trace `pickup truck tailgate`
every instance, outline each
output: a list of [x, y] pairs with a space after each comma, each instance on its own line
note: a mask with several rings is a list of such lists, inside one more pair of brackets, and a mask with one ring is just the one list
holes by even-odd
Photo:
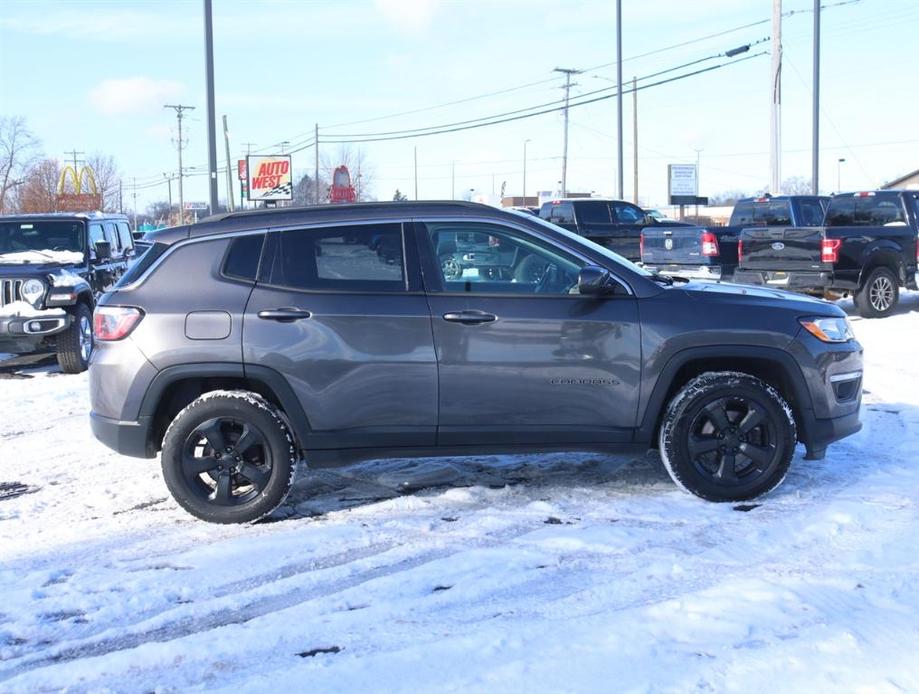
[[821, 248], [824, 235], [824, 227], [756, 227], [743, 229], [740, 236], [742, 247], [742, 256], [739, 264], [742, 269], [754, 269], [791, 271], [798, 270], [818, 270], [824, 267], [821, 261]]
[[649, 265], [689, 264], [696, 265], [709, 264], [709, 258], [702, 255], [702, 244], [701, 239], [704, 229], [697, 227], [678, 227], [668, 228], [652, 227], [643, 229], [642, 262]]

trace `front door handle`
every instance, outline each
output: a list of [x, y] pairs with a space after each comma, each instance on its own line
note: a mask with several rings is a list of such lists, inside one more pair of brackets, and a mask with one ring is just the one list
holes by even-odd
[[298, 320], [311, 318], [311, 312], [303, 309], [288, 307], [281, 307], [283, 308], [269, 309], [259, 311], [257, 315], [259, 319], [272, 320], [280, 322], [293, 322]]
[[456, 312], [448, 312], [443, 315], [444, 320], [450, 322], [455, 322], [469, 325], [493, 322], [497, 320], [497, 316], [493, 314], [476, 310], [465, 310]]

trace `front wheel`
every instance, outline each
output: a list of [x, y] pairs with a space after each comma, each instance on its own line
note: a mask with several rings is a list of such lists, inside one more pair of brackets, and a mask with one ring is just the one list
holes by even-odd
[[92, 310], [83, 303], [78, 303], [73, 311], [73, 320], [70, 326], [56, 337], [56, 354], [59, 365], [62, 371], [67, 374], [75, 374], [83, 372], [87, 369], [94, 346], [92, 326]]
[[164, 438], [161, 461], [166, 484], [177, 503], [194, 516], [205, 521], [224, 524], [251, 522], [269, 514], [283, 502], [291, 488], [298, 458], [296, 445], [287, 425], [272, 405], [259, 395], [246, 391], [216, 391], [204, 394], [182, 410], [169, 427]]
[[704, 373], [693, 379], [678, 392], [670, 403], [661, 426], [659, 440], [661, 457], [670, 476], [682, 489], [707, 500], [719, 502], [748, 500], [767, 493], [779, 485], [787, 473], [796, 443], [796, 430], [790, 407], [775, 389], [751, 375], [734, 372]]
[[863, 284], [855, 294], [854, 299], [857, 310], [862, 317], [870, 318], [887, 317], [896, 308], [899, 298], [899, 287], [897, 278], [893, 271], [886, 267], [878, 267], [871, 271]]

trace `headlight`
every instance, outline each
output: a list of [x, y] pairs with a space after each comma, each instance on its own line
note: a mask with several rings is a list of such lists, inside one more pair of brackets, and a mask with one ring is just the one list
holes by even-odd
[[800, 318], [801, 325], [809, 332], [820, 340], [827, 343], [843, 343], [855, 338], [850, 325], [848, 319], [843, 317], [836, 318], [824, 317]]
[[38, 307], [45, 293], [45, 286], [40, 280], [34, 279], [28, 279], [21, 285], [21, 296], [34, 306]]

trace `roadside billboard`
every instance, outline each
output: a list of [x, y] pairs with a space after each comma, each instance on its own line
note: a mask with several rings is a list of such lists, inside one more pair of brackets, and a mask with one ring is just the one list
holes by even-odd
[[669, 197], [698, 196], [698, 191], [697, 173], [695, 164], [670, 164], [668, 167], [668, 183]]
[[248, 201], [292, 200], [292, 168], [290, 155], [248, 155], [246, 159], [246, 168], [248, 195]]

